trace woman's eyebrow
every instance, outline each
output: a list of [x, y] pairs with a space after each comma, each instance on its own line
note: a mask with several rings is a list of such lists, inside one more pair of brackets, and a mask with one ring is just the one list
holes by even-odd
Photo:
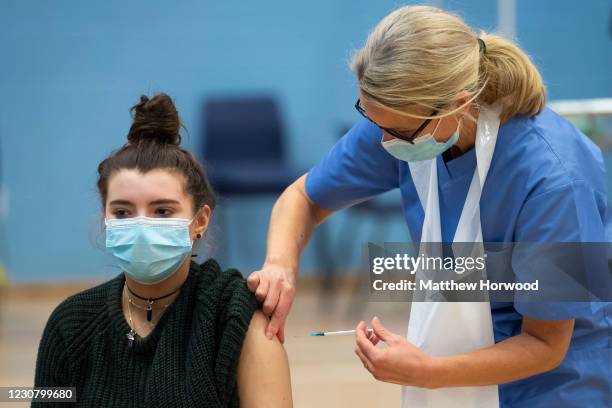
[[180, 206], [180, 202], [176, 200], [170, 199], [160, 199], [149, 202], [149, 205], [169, 204], [179, 204]]
[[[180, 204], [180, 202], [176, 200], [165, 198], [167, 199], [161, 199], [155, 200], [150, 202], [149, 205], [171, 204]], [[114, 200], [109, 203], [111, 205], [134, 205], [133, 203], [128, 200], [120, 199], [116, 199], [118, 200]]]
[[119, 199], [118, 199], [110, 202], [109, 205], [133, 205], [133, 203], [127, 200]]

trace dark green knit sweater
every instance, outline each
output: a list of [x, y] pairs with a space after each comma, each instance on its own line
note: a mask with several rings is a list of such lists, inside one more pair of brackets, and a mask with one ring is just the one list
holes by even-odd
[[[132, 349], [128, 348], [127, 334], [130, 329], [121, 310], [121, 293], [125, 279], [123, 273], [109, 281], [71, 296], [62, 302], [52, 313], [43, 332], [36, 363], [35, 386], [75, 386], [78, 406], [97, 407], [238, 407], [237, 368], [244, 338], [254, 311], [260, 306], [240, 273], [235, 268], [222, 272], [216, 261], [210, 259], [199, 266], [192, 259], [188, 276], [177, 298], [167, 309], [151, 333], [143, 338], [137, 336]], [[75, 406], [70, 404], [32, 402], [32, 407]]]

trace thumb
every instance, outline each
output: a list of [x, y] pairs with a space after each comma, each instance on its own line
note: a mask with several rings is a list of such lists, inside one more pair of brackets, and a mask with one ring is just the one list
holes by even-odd
[[381, 340], [387, 344], [395, 342], [396, 335], [392, 332], [383, 326], [379, 319], [375, 316], [372, 320], [372, 327], [376, 336]]
[[259, 271], [256, 271], [252, 273], [247, 277], [247, 284], [251, 292], [255, 292], [257, 289], [260, 280]]

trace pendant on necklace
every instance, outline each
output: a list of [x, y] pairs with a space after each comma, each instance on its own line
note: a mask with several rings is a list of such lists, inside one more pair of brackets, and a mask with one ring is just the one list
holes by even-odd
[[146, 308], [147, 312], [147, 321], [150, 322], [151, 322], [152, 316], [152, 301], [149, 301]]
[[126, 335], [126, 336], [128, 340], [128, 349], [132, 349], [135, 338], [135, 336], [136, 332], [132, 329], [130, 329], [130, 330]]

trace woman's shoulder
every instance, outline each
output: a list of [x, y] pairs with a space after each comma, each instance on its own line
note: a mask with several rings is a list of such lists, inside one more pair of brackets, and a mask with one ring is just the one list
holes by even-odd
[[515, 174], [525, 180], [533, 179], [533, 184], [548, 189], [561, 188], [578, 181], [582, 182], [587, 181], [593, 191], [599, 191], [603, 188], [605, 168], [600, 150], [590, 139], [568, 120], [546, 106], [543, 111], [531, 118], [520, 115], [515, 116], [501, 126], [497, 142], [496, 152], [494, 160], [508, 178]]
[[194, 260], [191, 264], [191, 268], [196, 268], [202, 274], [200, 288], [205, 290], [219, 292], [223, 293], [224, 292], [236, 290], [245, 293], [242, 289], [249, 290], [246, 284], [246, 280], [240, 271], [235, 268], [222, 268], [218, 261], [214, 258], [210, 258], [198, 265]]
[[600, 155], [600, 151], [594, 143], [579, 129], [573, 123], [550, 108], [546, 106], [541, 112], [531, 118], [524, 115], [516, 115], [500, 125], [498, 143], [509, 143], [522, 149], [530, 146], [534, 149], [540, 149], [543, 145], [548, 147], [551, 152], [559, 156], [564, 156], [575, 154], [577, 150], [585, 150], [592, 155]]
[[79, 334], [85, 332], [86, 328], [100, 321], [99, 316], [106, 311], [105, 303], [108, 298], [109, 291], [115, 285], [120, 282], [121, 275], [110, 280], [79, 292], [69, 296], [62, 301], [53, 309], [46, 322], [41, 338], [40, 348], [46, 349], [50, 348], [61, 349], [65, 353], [69, 353], [76, 344], [75, 339]]
[[220, 263], [214, 258], [208, 258], [207, 260], [199, 264], [195, 261], [191, 260], [191, 268], [199, 269], [208, 279], [213, 281], [218, 284], [223, 283], [229, 283], [240, 279], [244, 280], [244, 278], [239, 270], [235, 268], [229, 268], [225, 269], [221, 267]]
[[67, 319], [79, 319], [88, 320], [92, 314], [98, 314], [102, 310], [107, 301], [109, 293], [121, 280], [121, 274], [114, 278], [71, 295], [66, 298], [58, 304], [52, 312], [49, 319], [57, 321], [63, 321]]
[[[235, 268], [231, 268], [223, 269], [216, 259], [211, 258], [200, 264], [197, 265], [202, 275], [198, 287], [197, 296], [200, 301], [210, 304], [214, 303], [218, 312], [226, 318], [237, 315], [250, 319], [254, 311], [260, 307], [260, 305], [255, 296], [249, 289], [247, 285], [246, 280], [240, 271]], [[192, 261], [192, 267], [194, 267], [194, 261]]]

